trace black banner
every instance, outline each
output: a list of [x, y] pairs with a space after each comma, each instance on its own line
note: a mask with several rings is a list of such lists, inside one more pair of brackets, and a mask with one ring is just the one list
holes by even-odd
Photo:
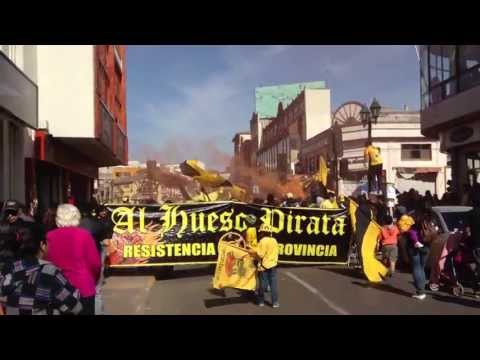
[[245, 236], [247, 229], [253, 227], [258, 229], [263, 222], [272, 226], [273, 234], [279, 245], [279, 259], [280, 263], [331, 264], [345, 264], [347, 261], [351, 231], [350, 219], [346, 210], [324, 210], [313, 208], [291, 208], [228, 202], [212, 202], [208, 203], [189, 203], [139, 206], [108, 205], [114, 228], [114, 234], [110, 242], [108, 258], [110, 266], [138, 266], [215, 263], [218, 255], [217, 245], [220, 238], [230, 231]]

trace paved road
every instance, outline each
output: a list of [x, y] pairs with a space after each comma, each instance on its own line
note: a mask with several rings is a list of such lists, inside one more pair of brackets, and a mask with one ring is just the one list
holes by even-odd
[[[106, 314], [171, 315], [267, 315], [288, 314], [301, 315], [316, 314], [329, 315], [370, 314], [444, 314], [467, 315], [480, 314], [480, 300], [475, 299], [468, 293], [462, 298], [456, 298], [444, 292], [432, 293], [424, 302], [410, 298], [413, 288], [411, 274], [399, 273], [385, 284], [373, 286], [369, 284], [353, 270], [333, 267], [283, 267], [279, 269], [280, 308], [276, 309], [266, 306], [261, 308], [255, 305], [251, 298], [244, 293], [233, 289], [226, 289], [225, 297], [211, 289], [212, 269], [204, 267], [177, 268], [170, 279], [156, 281], [153, 276], [124, 274], [108, 277], [104, 290]], [[267, 294], [267, 306], [269, 298]]]

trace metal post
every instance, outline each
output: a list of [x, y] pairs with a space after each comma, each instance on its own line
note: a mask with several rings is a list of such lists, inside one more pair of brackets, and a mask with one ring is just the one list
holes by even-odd
[[368, 125], [368, 141], [370, 142], [372, 139], [372, 120], [373, 119], [369, 118]]
[[[367, 166], [367, 178], [368, 190], [368, 194], [370, 194], [372, 190], [371, 187], [370, 170], [370, 161], [369, 159]], [[371, 130], [372, 124], [372, 120], [370, 116], [368, 119], [368, 134], [367, 136], [368, 142], [370, 145], [372, 138]]]

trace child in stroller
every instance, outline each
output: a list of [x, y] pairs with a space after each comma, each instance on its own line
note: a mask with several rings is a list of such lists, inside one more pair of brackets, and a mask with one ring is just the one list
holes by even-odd
[[462, 296], [464, 293], [464, 286], [473, 287], [473, 267], [475, 263], [469, 246], [464, 235], [460, 233], [451, 234], [445, 245], [441, 255], [438, 260], [438, 264], [435, 264], [436, 270], [439, 270], [436, 282], [432, 280], [432, 276], [429, 285], [430, 290], [435, 291], [439, 291], [439, 283], [440, 283], [449, 288], [454, 296]]

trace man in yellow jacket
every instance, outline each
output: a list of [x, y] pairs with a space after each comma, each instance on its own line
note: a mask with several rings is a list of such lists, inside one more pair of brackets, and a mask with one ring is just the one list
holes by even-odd
[[365, 160], [368, 166], [368, 188], [370, 193], [373, 190], [372, 181], [375, 180], [376, 187], [378, 192], [383, 191], [383, 184], [382, 180], [383, 174], [383, 161], [382, 157], [380, 153], [380, 148], [373, 146], [371, 141], [367, 141], [364, 152]]
[[275, 238], [272, 237], [272, 230], [270, 226], [263, 223], [260, 227], [258, 232], [260, 240], [256, 248], [248, 251], [259, 260], [258, 268], [260, 280], [260, 284], [258, 292], [258, 306], [265, 306], [264, 295], [266, 289], [269, 285], [271, 291], [272, 307], [277, 308], [279, 307], [278, 296], [278, 281], [277, 276], [278, 254], [278, 244]]
[[323, 200], [320, 205], [320, 209], [339, 209], [339, 207], [337, 203], [335, 193], [331, 192], [329, 192], [328, 195], [328, 199]]

